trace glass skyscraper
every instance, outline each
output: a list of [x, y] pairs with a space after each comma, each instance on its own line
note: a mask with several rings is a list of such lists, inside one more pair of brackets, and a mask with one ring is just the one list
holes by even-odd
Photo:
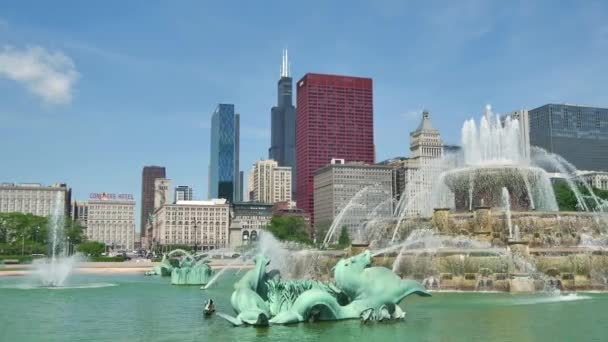
[[231, 202], [239, 199], [240, 188], [239, 175], [239, 115], [235, 113], [234, 104], [219, 104], [212, 115], [211, 132], [209, 175], [209, 185], [208, 198], [223, 198]]
[[540, 147], [548, 151], [562, 156], [580, 170], [608, 171], [608, 109], [564, 104], [548, 104], [529, 111], [530, 139], [531, 145]]

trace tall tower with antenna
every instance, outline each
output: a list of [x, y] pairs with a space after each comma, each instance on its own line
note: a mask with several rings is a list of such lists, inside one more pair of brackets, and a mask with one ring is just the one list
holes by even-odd
[[280, 71], [280, 77], [278, 81], [277, 105], [272, 107], [271, 112], [271, 144], [269, 150], [269, 158], [277, 161], [279, 166], [288, 166], [292, 168], [292, 191], [295, 192], [295, 166], [296, 162], [295, 155], [296, 123], [296, 109], [293, 104], [291, 70], [287, 49], [283, 49]]

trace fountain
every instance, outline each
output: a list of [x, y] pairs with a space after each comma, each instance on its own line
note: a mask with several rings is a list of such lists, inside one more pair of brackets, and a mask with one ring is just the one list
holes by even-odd
[[63, 244], [64, 238], [63, 234], [64, 226], [64, 221], [63, 193], [58, 192], [53, 205], [53, 211], [49, 219], [49, 257], [36, 261], [34, 265], [36, 269], [35, 273], [43, 287], [59, 287], [64, 286], [79, 256], [77, 255], [68, 256]]
[[469, 211], [478, 206], [501, 207], [503, 187], [510, 193], [510, 209], [524, 210], [557, 211], [557, 205], [551, 182], [546, 171], [539, 167], [531, 165], [529, 155], [520, 142], [519, 124], [517, 119], [505, 118], [503, 123], [498, 115], [494, 115], [488, 105], [478, 127], [474, 120], [467, 120], [462, 127], [462, 137], [463, 157], [460, 163], [456, 168], [444, 172], [440, 177], [441, 183], [436, 185], [435, 189], [447, 190], [454, 195], [454, 208], [458, 211]]
[[351, 319], [359, 318], [366, 322], [372, 320], [387, 320], [403, 319], [406, 314], [398, 304], [406, 297], [412, 294], [426, 296], [430, 295], [422, 285], [415, 281], [401, 279], [385, 267], [371, 267], [373, 255], [368, 250], [353, 257], [340, 260], [334, 268], [334, 282], [322, 282], [310, 279], [282, 280], [278, 271], [274, 270], [266, 273], [266, 267], [272, 261], [261, 254], [254, 258], [255, 268], [249, 271], [234, 285], [235, 289], [231, 297], [231, 304], [238, 316], [234, 317], [220, 313], [219, 315], [234, 325], [245, 325], [263, 326], [274, 324], [288, 324], [309, 321], [317, 321]]

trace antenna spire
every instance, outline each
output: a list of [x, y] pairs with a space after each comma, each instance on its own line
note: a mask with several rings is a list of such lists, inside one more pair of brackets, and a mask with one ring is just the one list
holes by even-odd
[[282, 55], [282, 59], [281, 72], [280, 76], [283, 77], [290, 77], [290, 64], [288, 58], [288, 50], [286, 49], [284, 49]]

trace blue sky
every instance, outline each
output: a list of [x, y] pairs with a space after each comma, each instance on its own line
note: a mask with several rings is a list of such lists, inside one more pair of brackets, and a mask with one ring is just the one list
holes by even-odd
[[487, 102], [497, 111], [504, 112], [524, 107], [531, 108], [550, 102], [566, 102], [608, 107], [608, 3], [604, 1], [419, 1], [159, 1], [22, 1], [0, 2], [0, 181], [53, 183], [66, 181], [73, 189], [75, 199], [86, 199], [91, 192], [133, 193], [139, 202], [142, 165], [164, 164], [173, 183], [193, 185], [197, 196], [206, 197], [210, 115], [218, 102], [234, 103], [241, 114], [241, 167], [246, 171], [255, 160], [267, 156], [270, 130], [270, 107], [274, 105], [282, 48], [289, 48], [293, 78], [298, 79], [306, 72], [333, 73], [372, 77], [374, 81], [375, 140], [378, 160], [409, 153], [409, 132], [417, 126], [421, 110], [426, 107], [447, 143], [459, 143], [460, 127], [464, 119], [479, 116]]

